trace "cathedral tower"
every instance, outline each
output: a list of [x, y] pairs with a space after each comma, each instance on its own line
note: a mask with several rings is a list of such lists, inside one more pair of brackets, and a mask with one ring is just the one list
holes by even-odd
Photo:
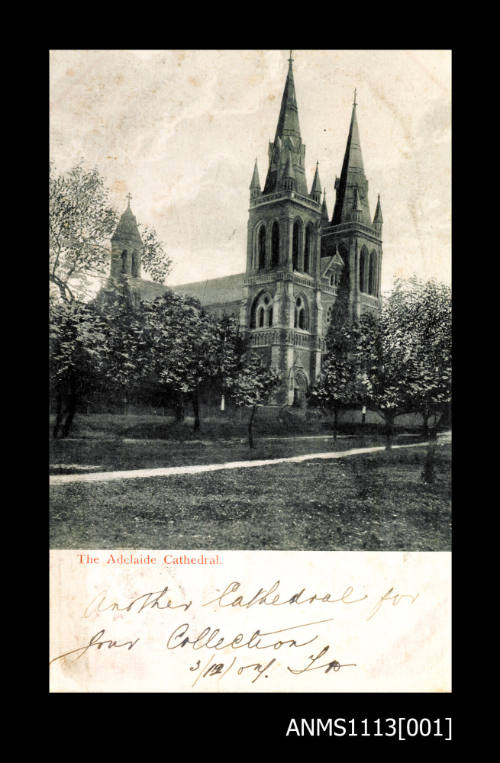
[[241, 329], [250, 332], [251, 346], [265, 357], [270, 365], [281, 371], [284, 381], [276, 402], [303, 404], [308, 387], [320, 373], [322, 321], [321, 294], [321, 185], [317, 166], [311, 189], [307, 186], [305, 171], [305, 147], [301, 138], [291, 56], [274, 140], [268, 147], [269, 166], [262, 191], [256, 162], [250, 186], [250, 202], [247, 239], [247, 261], [240, 315]]
[[338, 253], [346, 266], [344, 287], [348, 292], [348, 311], [351, 319], [359, 318], [362, 313], [369, 311], [379, 311], [381, 303], [380, 288], [382, 257], [382, 214], [379, 196], [373, 223], [371, 219], [368, 198], [368, 182], [365, 175], [356, 112], [357, 105], [355, 92], [350, 125], [345, 153], [340, 177], [335, 180], [336, 199], [332, 219], [329, 225], [323, 223], [322, 234], [322, 258], [331, 257]]

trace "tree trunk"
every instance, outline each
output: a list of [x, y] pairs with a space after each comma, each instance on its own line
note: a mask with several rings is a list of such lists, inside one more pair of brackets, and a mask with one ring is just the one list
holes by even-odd
[[193, 394], [192, 399], [194, 419], [194, 426], [193, 428], [195, 432], [200, 431], [201, 426], [200, 417], [199, 395], [199, 391], [200, 390], [196, 389]]
[[177, 423], [184, 423], [185, 413], [184, 400], [181, 394], [176, 402], [175, 409], [175, 419]]
[[68, 399], [66, 411], [66, 416], [62, 430], [62, 436], [63, 438], [67, 437], [71, 429], [72, 424], [74, 416], [76, 409], [76, 396], [73, 392], [69, 394]]
[[434, 484], [436, 476], [435, 469], [435, 453], [437, 441], [437, 425], [431, 428], [429, 435], [429, 439], [423, 471], [421, 477], [423, 482], [429, 484]]
[[53, 431], [53, 438], [57, 439], [61, 425], [62, 419], [62, 395], [60, 389], [57, 393], [56, 419]]
[[248, 439], [250, 448], [255, 448], [253, 437], [253, 423], [256, 411], [256, 404], [252, 408], [248, 424]]
[[389, 415], [385, 414], [385, 435], [386, 441], [385, 450], [391, 450], [393, 442], [394, 436], [394, 423], [395, 415]]
[[429, 435], [429, 424], [430, 410], [429, 412], [427, 405], [422, 412], [423, 422], [423, 433], [424, 439], [427, 439]]

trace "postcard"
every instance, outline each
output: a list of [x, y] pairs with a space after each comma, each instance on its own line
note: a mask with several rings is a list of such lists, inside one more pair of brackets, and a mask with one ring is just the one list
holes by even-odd
[[50, 693], [253, 693], [450, 693], [451, 681], [451, 50], [53, 50], [50, 54], [50, 567]]

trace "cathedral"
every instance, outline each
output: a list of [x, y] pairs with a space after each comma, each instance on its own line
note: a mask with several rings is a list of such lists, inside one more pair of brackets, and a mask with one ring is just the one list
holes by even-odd
[[[269, 164], [263, 189], [256, 161], [251, 178], [247, 238], [246, 268], [245, 273], [175, 286], [175, 291], [198, 299], [206, 310], [218, 315], [238, 314], [241, 330], [248, 334], [251, 347], [282, 373], [283, 384], [276, 401], [282, 405], [303, 404], [307, 391], [319, 376], [324, 339], [336, 301], [350, 319], [357, 319], [362, 313], [379, 311], [382, 256], [382, 214], [379, 196], [373, 220], [370, 214], [367, 179], [365, 175], [357, 121], [355, 93], [345, 152], [340, 177], [335, 180], [335, 206], [330, 220], [317, 166], [309, 191], [305, 173], [305, 147], [301, 137], [292, 63], [290, 59], [274, 140], [268, 147]], [[141, 239], [128, 197], [128, 205], [111, 240], [111, 266], [107, 289], [124, 285], [135, 300], [155, 299], [170, 288], [141, 278]]]

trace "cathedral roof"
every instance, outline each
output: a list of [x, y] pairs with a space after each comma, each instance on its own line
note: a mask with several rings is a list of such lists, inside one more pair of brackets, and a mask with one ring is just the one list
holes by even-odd
[[199, 300], [203, 306], [236, 302], [241, 301], [243, 294], [243, 283], [244, 273], [178, 285], [171, 287], [173, 291], [193, 297]]

